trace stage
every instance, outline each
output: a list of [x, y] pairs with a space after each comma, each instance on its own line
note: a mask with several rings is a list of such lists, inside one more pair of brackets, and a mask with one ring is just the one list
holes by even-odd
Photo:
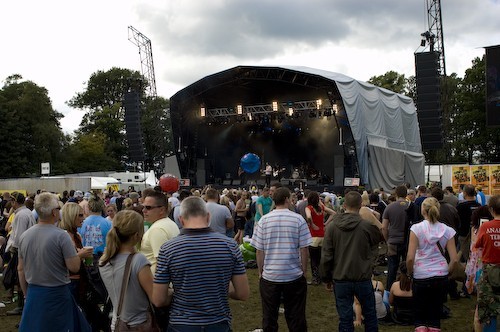
[[[402, 182], [421, 183], [420, 175], [423, 181], [423, 163], [417, 118], [412, 101], [408, 98], [340, 74], [305, 68], [240, 66], [205, 77], [178, 92], [170, 98], [170, 110], [175, 148], [181, 177], [189, 179], [192, 185], [201, 186], [208, 184], [246, 186], [251, 184], [262, 185], [262, 172], [268, 162], [278, 174], [272, 179], [293, 187], [297, 184], [316, 186], [343, 186], [345, 178], [360, 178], [362, 184], [369, 186], [391, 187]], [[242, 178], [239, 170], [240, 160], [246, 153], [253, 153], [261, 159], [261, 169]], [[371, 162], [381, 163], [378, 155], [388, 158], [386, 168]]]

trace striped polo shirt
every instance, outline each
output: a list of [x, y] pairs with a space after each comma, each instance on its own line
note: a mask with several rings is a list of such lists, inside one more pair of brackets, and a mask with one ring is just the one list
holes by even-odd
[[301, 215], [286, 209], [276, 209], [265, 215], [261, 218], [254, 231], [251, 242], [252, 246], [259, 250], [264, 251], [265, 255], [263, 271], [262, 277], [266, 280], [273, 282], [287, 282], [295, 280], [303, 275], [302, 267], [300, 257], [300, 248], [308, 247], [312, 242], [310, 232], [306, 222]]
[[228, 300], [228, 294], [229, 282], [233, 275], [246, 273], [240, 249], [234, 240], [224, 235], [213, 232], [210, 228], [196, 229], [189, 229], [183, 228], [179, 236], [162, 245], [157, 261], [157, 267], [154, 282], [162, 284], [172, 282], [174, 290], [173, 302], [171, 308], [170, 323], [174, 324], [195, 325], [204, 325], [213, 324], [225, 321], [231, 322], [231, 315]]

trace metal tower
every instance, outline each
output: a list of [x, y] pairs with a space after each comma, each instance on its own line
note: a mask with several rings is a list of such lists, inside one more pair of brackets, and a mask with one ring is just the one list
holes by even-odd
[[146, 90], [147, 95], [153, 98], [153, 99], [157, 97], [156, 83], [155, 78], [153, 59], [152, 52], [151, 40], [132, 26], [128, 26], [128, 40], [135, 44], [135, 45], [139, 47], [139, 52], [141, 64], [141, 72], [144, 77], [148, 80], [148, 86]]
[[429, 47], [431, 52], [436, 51], [439, 55], [439, 66], [438, 70], [442, 77], [446, 77], [445, 55], [444, 40], [442, 26], [441, 0], [426, 0], [427, 15], [428, 21], [428, 30], [421, 34], [422, 38], [423, 37], [421, 46], [426, 46], [426, 42]]

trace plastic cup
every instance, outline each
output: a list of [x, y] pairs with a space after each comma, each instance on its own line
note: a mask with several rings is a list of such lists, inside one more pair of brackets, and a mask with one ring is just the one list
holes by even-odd
[[[84, 264], [87, 266], [92, 266], [93, 264], [93, 256], [89, 256], [91, 257], [86, 257], [84, 260]], [[91, 246], [87, 246], [82, 249], [89, 250], [93, 250], [93, 247]]]

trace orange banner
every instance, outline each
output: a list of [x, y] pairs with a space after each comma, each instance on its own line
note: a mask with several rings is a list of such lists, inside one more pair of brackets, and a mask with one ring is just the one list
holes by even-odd
[[496, 195], [500, 194], [500, 165], [490, 165], [490, 191], [491, 195]]
[[456, 193], [460, 192], [460, 185], [464, 184], [470, 184], [471, 182], [470, 171], [470, 167], [469, 165], [465, 165], [463, 166], [452, 166], [452, 185], [453, 189]]
[[487, 165], [482, 166], [474, 165], [475, 166], [471, 166], [471, 182], [476, 188], [480, 186], [482, 190], [485, 195], [490, 195], [490, 167], [491, 166]]

